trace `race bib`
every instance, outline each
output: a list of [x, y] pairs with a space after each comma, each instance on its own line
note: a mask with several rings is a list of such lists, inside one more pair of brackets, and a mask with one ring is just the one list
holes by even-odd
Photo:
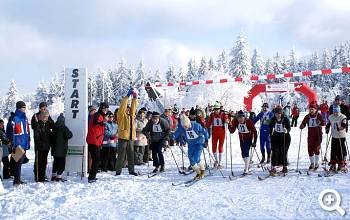
[[274, 128], [275, 132], [280, 133], [284, 133], [283, 124], [279, 123], [276, 123], [275, 126], [275, 130]]
[[314, 127], [317, 127], [318, 125], [317, 118], [310, 118], [309, 121], [308, 127], [312, 127], [310, 128]]
[[197, 133], [193, 130], [188, 130], [190, 131], [186, 131], [187, 140], [188, 139], [197, 139], [198, 137]]
[[161, 128], [160, 124], [153, 124], [153, 131], [154, 133], [158, 132], [162, 132], [162, 128]]
[[336, 132], [338, 127], [337, 122], [333, 122], [332, 125], [332, 127]]
[[214, 126], [223, 126], [223, 124], [221, 118], [214, 118]]
[[239, 133], [249, 133], [249, 131], [246, 125], [247, 124], [238, 124], [238, 129]]

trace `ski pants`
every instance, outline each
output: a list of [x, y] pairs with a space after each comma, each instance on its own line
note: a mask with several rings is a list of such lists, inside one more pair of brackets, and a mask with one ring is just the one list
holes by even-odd
[[347, 156], [346, 145], [345, 143], [346, 139], [344, 138], [333, 138], [332, 136], [331, 145], [331, 156], [330, 165], [338, 163], [339, 165], [343, 165], [345, 161], [344, 162], [344, 157]]
[[154, 167], [158, 167], [165, 164], [164, 159], [164, 157], [162, 151], [163, 147], [163, 143], [161, 142], [154, 142], [150, 144], [150, 147], [152, 150], [153, 165]]
[[47, 159], [49, 151], [36, 150], [35, 153], [34, 171], [35, 177], [35, 181], [39, 182], [45, 180], [47, 163]]
[[271, 143], [269, 131], [269, 127], [264, 128], [260, 129], [260, 149], [262, 154], [264, 155], [265, 153], [265, 147], [266, 145], [266, 150], [268, 154], [271, 152]]
[[116, 148], [114, 147], [102, 147], [101, 152], [101, 168], [102, 170], [106, 170], [115, 171], [116, 155]]
[[54, 157], [53, 165], [52, 168], [52, 172], [53, 174], [62, 175], [65, 169], [66, 159], [66, 157]]
[[10, 163], [9, 158], [7, 155], [6, 157], [2, 157], [3, 169], [3, 179], [7, 179], [10, 178]]
[[274, 133], [271, 137], [271, 143], [272, 147], [271, 148], [272, 152], [271, 159], [271, 166], [281, 166], [279, 165], [287, 166], [288, 161], [287, 160], [288, 151], [291, 139], [289, 133], [285, 134], [286, 133]]
[[308, 144], [308, 152], [309, 156], [318, 155], [320, 154], [320, 148], [322, 137], [321, 135], [321, 137], [315, 136], [311, 136], [309, 135], [307, 140]]
[[327, 112], [323, 112], [322, 114], [321, 112], [321, 115], [323, 119], [323, 120], [327, 125], [328, 120], [328, 116]]
[[223, 129], [217, 130], [213, 129], [212, 138], [212, 152], [215, 154], [217, 151], [217, 147], [219, 152], [219, 153], [223, 153], [224, 149], [225, 134], [225, 130]]
[[96, 176], [100, 163], [100, 146], [92, 145], [89, 144], [88, 146], [88, 150], [91, 156], [92, 163], [91, 164], [91, 168], [89, 172], [89, 176], [88, 178], [89, 180], [93, 180], [97, 177]]
[[250, 148], [252, 144], [252, 139], [248, 139], [246, 140], [240, 140], [241, 154], [242, 158], [249, 157], [249, 154]]
[[190, 165], [192, 166], [196, 164], [199, 164], [201, 159], [201, 154], [203, 150], [203, 144], [196, 144], [194, 145], [189, 145], [188, 148], [188, 157], [190, 161]]

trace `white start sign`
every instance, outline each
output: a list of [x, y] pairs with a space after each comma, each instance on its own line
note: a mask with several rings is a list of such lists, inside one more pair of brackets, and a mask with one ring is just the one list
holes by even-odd
[[65, 118], [66, 126], [73, 132], [73, 136], [68, 142], [68, 149], [66, 161], [66, 172], [77, 172], [82, 174], [82, 176], [86, 176], [87, 172], [87, 154], [88, 156], [87, 148], [86, 139], [88, 124], [88, 114], [87, 110], [88, 106], [87, 81], [87, 68], [65, 68]]

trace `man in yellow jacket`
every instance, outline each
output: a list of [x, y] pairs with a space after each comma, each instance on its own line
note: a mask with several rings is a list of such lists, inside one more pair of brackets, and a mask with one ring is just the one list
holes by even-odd
[[[124, 161], [125, 155], [127, 155], [129, 175], [139, 176], [134, 170], [134, 140], [136, 140], [136, 132], [135, 121], [136, 109], [138, 104], [137, 97], [137, 93], [131, 87], [128, 92], [127, 96], [122, 99], [117, 115], [118, 129], [118, 155], [116, 163], [116, 175], [120, 175], [122, 170], [122, 166]], [[131, 107], [128, 106], [128, 101], [131, 94], [133, 97], [131, 103]]]

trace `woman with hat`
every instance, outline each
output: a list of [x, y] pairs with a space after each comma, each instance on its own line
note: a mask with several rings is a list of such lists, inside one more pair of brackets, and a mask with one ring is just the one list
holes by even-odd
[[272, 151], [271, 160], [271, 167], [270, 174], [274, 176], [276, 173], [276, 166], [283, 166], [282, 173], [288, 173], [287, 166], [288, 162], [287, 159], [288, 151], [291, 139], [289, 132], [291, 128], [289, 119], [283, 114], [283, 110], [281, 106], [277, 106], [274, 111], [274, 116], [271, 120], [270, 124], [271, 146], [271, 153]]
[[245, 175], [249, 174], [249, 165], [250, 161], [249, 154], [250, 147], [254, 147], [256, 146], [257, 138], [257, 132], [255, 127], [253, 121], [246, 117], [245, 113], [241, 110], [237, 113], [237, 118], [232, 121], [230, 126], [229, 127], [230, 133], [234, 133], [237, 128], [239, 136], [241, 150], [241, 154], [245, 164], [244, 172], [243, 175]]
[[148, 121], [146, 118], [146, 115], [147, 109], [143, 107], [139, 110], [135, 120], [136, 128], [136, 132], [135, 151], [135, 165], [141, 165], [144, 163], [143, 159], [144, 161], [145, 146], [149, 145], [148, 144], [147, 138], [142, 132], [143, 128], [147, 125]]
[[319, 163], [320, 148], [322, 140], [322, 127], [320, 126], [324, 126], [324, 123], [323, 118], [321, 114], [317, 112], [317, 107], [315, 103], [311, 103], [309, 106], [309, 114], [306, 115], [303, 120], [299, 127], [300, 129], [304, 129], [307, 124], [308, 128], [308, 136], [307, 140], [308, 144], [308, 151], [310, 162], [309, 170], [317, 170], [319, 166], [318, 161]]

